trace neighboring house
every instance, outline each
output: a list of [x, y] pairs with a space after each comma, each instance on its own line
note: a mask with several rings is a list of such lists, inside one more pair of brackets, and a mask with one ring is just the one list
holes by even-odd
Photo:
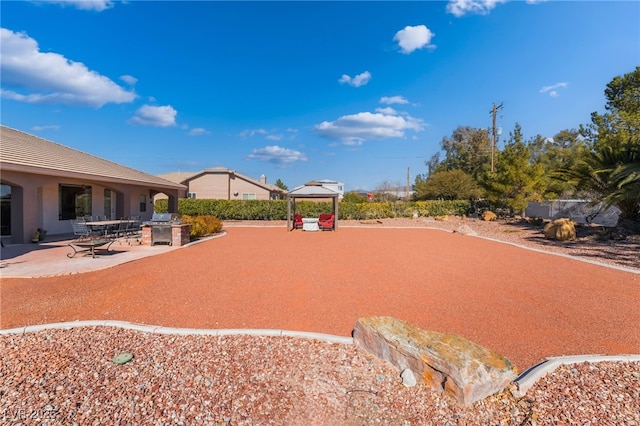
[[4, 126], [0, 126], [0, 154], [1, 214], [0, 220], [2, 236], [10, 236], [12, 243], [23, 243], [31, 241], [32, 236], [38, 228], [46, 230], [48, 235], [72, 233], [70, 221], [78, 216], [96, 216], [114, 219], [131, 216], [139, 216], [144, 220], [149, 220], [153, 213], [153, 196], [162, 192], [169, 200], [169, 212], [177, 212], [177, 201], [180, 194], [186, 192], [184, 186], [56, 143], [33, 135]]
[[[203, 199], [251, 200], [284, 199], [285, 192], [278, 187], [267, 183], [264, 174], [257, 180], [223, 167], [215, 167], [196, 172], [177, 172], [159, 175], [159, 177], [184, 185], [188, 188], [186, 198]], [[166, 198], [159, 194], [156, 199]]]
[[339, 194], [338, 199], [340, 200], [343, 198], [344, 194], [344, 183], [336, 181], [325, 179], [322, 180], [316, 181], [321, 184], [321, 186], [331, 190], [338, 193]]

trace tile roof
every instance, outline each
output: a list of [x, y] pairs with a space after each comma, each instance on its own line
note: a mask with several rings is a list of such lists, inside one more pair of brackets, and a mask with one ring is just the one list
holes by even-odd
[[168, 180], [172, 182], [181, 184], [200, 172], [171, 172], [169, 173], [157, 175], [159, 177]]
[[27, 133], [4, 126], [0, 126], [0, 163], [3, 169], [19, 170], [39, 174], [90, 177], [97, 180], [148, 185], [160, 188], [185, 189], [185, 186], [110, 161]]

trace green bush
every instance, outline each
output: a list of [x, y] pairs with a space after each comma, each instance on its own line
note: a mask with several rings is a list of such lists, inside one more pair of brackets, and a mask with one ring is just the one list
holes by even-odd
[[[423, 217], [431, 217], [449, 215], [464, 215], [469, 211], [470, 205], [466, 200], [432, 200], [415, 202], [407, 201], [379, 202], [339, 202], [339, 220], [369, 220], [374, 219], [410, 217], [416, 212]], [[221, 220], [287, 220], [287, 200], [226, 200], [204, 199], [180, 199], [178, 205], [178, 214], [192, 216], [213, 216]], [[298, 199], [295, 203], [295, 213], [301, 214], [305, 217], [317, 217], [322, 213], [333, 213], [333, 202], [318, 202]], [[167, 212], [168, 206], [167, 200], [158, 200], [155, 204], [155, 213]]]

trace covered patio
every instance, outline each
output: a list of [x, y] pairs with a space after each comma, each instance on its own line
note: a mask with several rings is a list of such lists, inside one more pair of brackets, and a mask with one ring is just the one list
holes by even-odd
[[296, 213], [296, 199], [331, 199], [332, 203], [332, 210], [334, 217], [334, 222], [333, 231], [337, 230], [338, 226], [338, 200], [339, 194], [332, 190], [322, 186], [319, 182], [312, 181], [294, 189], [287, 194], [287, 230], [292, 231], [292, 219]]

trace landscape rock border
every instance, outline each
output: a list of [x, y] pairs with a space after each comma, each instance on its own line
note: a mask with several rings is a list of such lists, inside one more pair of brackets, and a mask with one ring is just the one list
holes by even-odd
[[[86, 320], [68, 322], [52, 323], [26, 326], [9, 329], [0, 329], [0, 336], [15, 334], [21, 334], [37, 332], [53, 329], [70, 329], [74, 328], [104, 326], [158, 334], [225, 336], [234, 335], [257, 336], [284, 336], [318, 340], [325, 342], [349, 345], [354, 344], [353, 338], [322, 333], [268, 329], [199, 329], [177, 328], [138, 324], [125, 321], [111, 320]], [[562, 365], [575, 364], [585, 362], [591, 362], [595, 363], [609, 361], [640, 362], [640, 354], [627, 354], [625, 355], [583, 355], [551, 357], [542, 362], [527, 369], [514, 380], [515, 385], [511, 390], [515, 397], [522, 397], [540, 379]]]

